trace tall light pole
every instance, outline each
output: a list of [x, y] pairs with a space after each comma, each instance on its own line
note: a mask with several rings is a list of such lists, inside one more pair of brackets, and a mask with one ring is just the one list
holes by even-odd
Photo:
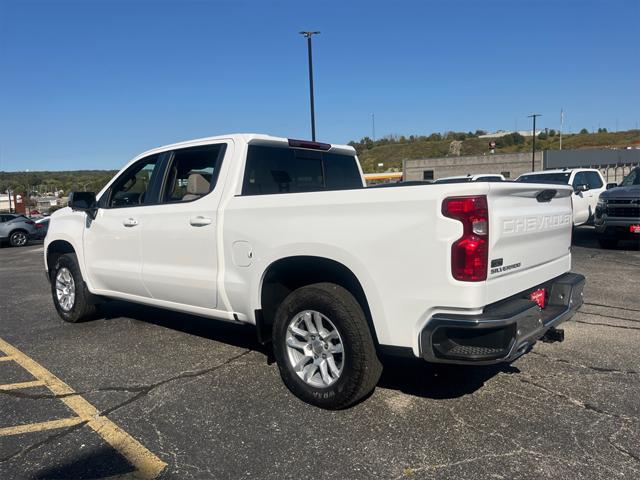
[[309, 81], [310, 91], [310, 109], [311, 123], [312, 141], [316, 141], [315, 122], [314, 94], [313, 82], [312, 49], [312, 36], [322, 32], [316, 31], [301, 31], [300, 34], [307, 38], [308, 56]]
[[533, 129], [532, 133], [533, 133], [532, 154], [532, 171], [535, 171], [535, 152], [536, 124], [536, 118], [543, 115], [539, 114], [532, 114], [527, 116], [529, 117], [527, 118], [533, 118]]
[[559, 150], [562, 150], [562, 132], [563, 128], [564, 116], [563, 110], [561, 107], [560, 118], [560, 129], [559, 146]]
[[376, 140], [375, 129], [375, 114], [373, 113], [371, 113], [372, 121], [372, 140], [374, 141]]

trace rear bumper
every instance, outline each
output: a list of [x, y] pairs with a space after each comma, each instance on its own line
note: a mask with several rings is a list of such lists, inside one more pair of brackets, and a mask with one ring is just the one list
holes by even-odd
[[[508, 299], [486, 307], [483, 313], [477, 315], [435, 314], [420, 334], [420, 349], [422, 358], [430, 362], [468, 364], [492, 364], [512, 361], [528, 351], [533, 344], [544, 335], [547, 330], [571, 318], [583, 302], [584, 276], [573, 273], [567, 273], [550, 281]], [[533, 302], [528, 299], [529, 292], [542, 287], [546, 288], [549, 293], [546, 307], [543, 311]]]

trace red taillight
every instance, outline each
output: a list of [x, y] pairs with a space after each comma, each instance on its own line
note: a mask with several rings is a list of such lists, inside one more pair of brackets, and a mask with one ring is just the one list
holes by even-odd
[[487, 201], [485, 195], [477, 196], [451, 197], [444, 199], [442, 206], [442, 212], [444, 216], [458, 220], [463, 224], [463, 235], [452, 245], [451, 256], [452, 275], [456, 280], [465, 281], [483, 281], [487, 279], [488, 256], [488, 239], [489, 231]]

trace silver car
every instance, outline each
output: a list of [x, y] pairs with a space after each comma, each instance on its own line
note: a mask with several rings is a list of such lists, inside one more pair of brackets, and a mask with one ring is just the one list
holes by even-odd
[[0, 214], [0, 243], [9, 242], [11, 246], [18, 247], [27, 245], [28, 240], [36, 234], [35, 222], [20, 214]]

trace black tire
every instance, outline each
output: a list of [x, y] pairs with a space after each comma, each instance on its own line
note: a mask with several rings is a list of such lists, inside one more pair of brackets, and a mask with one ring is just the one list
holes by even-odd
[[598, 237], [598, 241], [601, 247], [601, 248], [608, 249], [615, 249], [618, 243], [618, 239], [613, 237], [607, 237], [601, 236], [603, 237]]
[[23, 230], [16, 230], [10, 233], [9, 242], [12, 247], [17, 247], [26, 246], [28, 242], [29, 236], [27, 232]]
[[[89, 318], [95, 314], [96, 310], [96, 306], [92, 299], [91, 295], [87, 288], [82, 276], [78, 263], [77, 258], [75, 254], [70, 253], [59, 256], [50, 272], [51, 284], [51, 291], [54, 305], [59, 316], [65, 321], [72, 323], [80, 322]], [[70, 309], [63, 308], [58, 300], [56, 286], [56, 281], [59, 271], [65, 267], [73, 278], [75, 298], [73, 304]]]
[[[361, 306], [350, 292], [338, 285], [330, 283], [317, 283], [294, 290], [277, 308], [273, 329], [273, 348], [281, 376], [285, 384], [294, 395], [306, 402], [327, 409], [343, 409], [355, 403], [373, 391], [381, 375], [382, 366], [377, 356], [374, 342]], [[342, 338], [344, 346], [342, 374], [331, 385], [318, 388], [308, 384], [298, 376], [290, 362], [287, 351], [286, 339], [289, 322], [298, 314], [306, 310], [313, 310], [325, 315], [334, 325]]]

